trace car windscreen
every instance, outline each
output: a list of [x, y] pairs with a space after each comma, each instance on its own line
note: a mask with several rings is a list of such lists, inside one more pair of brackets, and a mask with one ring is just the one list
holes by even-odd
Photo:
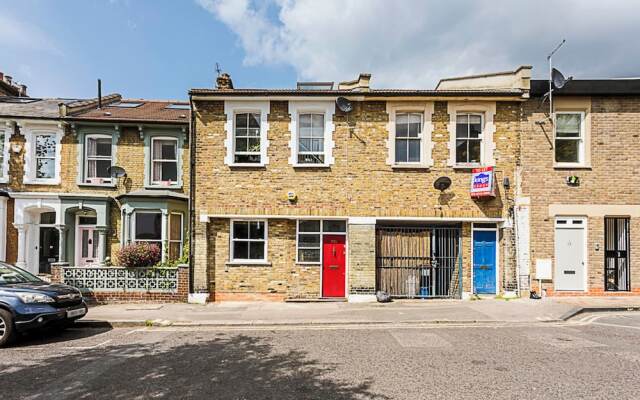
[[41, 280], [35, 276], [21, 269], [5, 264], [0, 264], [0, 285], [7, 284], [24, 283], [41, 282]]

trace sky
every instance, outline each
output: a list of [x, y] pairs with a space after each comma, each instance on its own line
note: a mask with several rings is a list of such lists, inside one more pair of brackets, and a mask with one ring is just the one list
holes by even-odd
[[446, 0], [143, 0], [0, 0], [0, 71], [27, 85], [30, 96], [73, 98], [95, 97], [97, 78], [103, 79], [103, 93], [119, 93], [128, 98], [167, 99], [186, 99], [190, 88], [214, 87], [216, 62], [223, 70], [231, 74], [235, 87], [294, 87], [297, 81], [339, 81], [355, 79], [360, 72], [372, 73], [372, 86], [378, 88], [434, 88], [439, 79], [446, 77], [511, 70], [520, 65], [533, 65], [533, 77], [544, 78], [547, 73], [547, 54], [564, 38], [567, 42], [554, 58], [554, 66], [577, 79], [640, 77], [640, 0]]

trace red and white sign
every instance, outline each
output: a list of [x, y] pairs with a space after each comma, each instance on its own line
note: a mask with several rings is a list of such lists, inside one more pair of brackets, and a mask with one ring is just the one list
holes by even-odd
[[483, 168], [478, 168], [472, 169], [472, 174], [471, 187], [470, 191], [471, 197], [478, 198], [495, 197], [494, 172], [492, 167], [485, 167]]

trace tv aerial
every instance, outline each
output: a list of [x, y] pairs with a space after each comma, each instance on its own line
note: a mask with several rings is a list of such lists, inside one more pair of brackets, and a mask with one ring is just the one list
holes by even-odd
[[[554, 90], [563, 88], [567, 83], [573, 79], [572, 77], [565, 78], [565, 76], [557, 69], [553, 67], [552, 60], [554, 54], [563, 46], [567, 39], [563, 39], [554, 49], [547, 57], [549, 65], [549, 81], [548, 85], [549, 89], [545, 94], [542, 100], [541, 107], [548, 98], [549, 102], [549, 111], [548, 118], [553, 122], [553, 94]], [[544, 121], [539, 121], [535, 123], [541, 124]]]

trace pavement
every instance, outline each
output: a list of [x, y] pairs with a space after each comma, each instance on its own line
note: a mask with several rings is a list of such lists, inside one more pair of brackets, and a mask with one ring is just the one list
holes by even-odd
[[342, 302], [302, 303], [267, 302], [225, 302], [202, 305], [175, 303], [152, 304], [148, 303], [100, 305], [90, 308], [88, 315], [79, 321], [87, 326], [106, 324], [113, 327], [144, 326], [246, 326], [372, 324], [395, 324], [418, 323], [426, 324], [467, 323], [520, 323], [565, 321], [581, 313], [602, 310], [640, 310], [640, 297], [618, 297], [596, 298], [589, 297], [559, 298], [554, 297], [540, 300], [486, 298], [478, 300], [416, 300], [396, 301], [389, 303], [346, 303]]
[[566, 322], [533, 323], [417, 324], [332, 326], [324, 325], [264, 326], [188, 326], [109, 328], [76, 327], [61, 333], [34, 332], [11, 347], [0, 349], [0, 396], [1, 400], [130, 399], [206, 399], [227, 400], [252, 399], [306, 400], [407, 399], [638, 399], [640, 354], [640, 312], [601, 312], [596, 314], [583, 314]]

